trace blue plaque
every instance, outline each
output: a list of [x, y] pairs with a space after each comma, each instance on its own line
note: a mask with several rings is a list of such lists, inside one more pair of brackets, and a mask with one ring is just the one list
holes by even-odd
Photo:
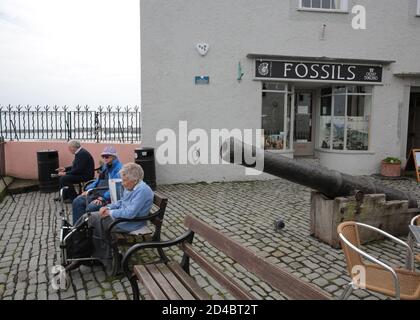
[[195, 84], [198, 85], [208, 85], [210, 80], [209, 76], [196, 76], [195, 79]]

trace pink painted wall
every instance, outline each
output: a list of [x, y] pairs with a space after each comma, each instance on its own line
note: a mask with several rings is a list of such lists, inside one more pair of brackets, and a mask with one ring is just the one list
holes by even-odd
[[[37, 150], [53, 149], [58, 151], [59, 155], [59, 160], [60, 166], [71, 166], [74, 156], [68, 151], [67, 142], [55, 141], [13, 141], [5, 143], [5, 159], [6, 175], [24, 179], [31, 179], [38, 180]], [[116, 149], [121, 163], [134, 162], [134, 150], [140, 147], [140, 144], [128, 144], [82, 143], [83, 148], [87, 149], [92, 155], [95, 160], [96, 166], [99, 166], [100, 154], [105, 146], [114, 146]]]

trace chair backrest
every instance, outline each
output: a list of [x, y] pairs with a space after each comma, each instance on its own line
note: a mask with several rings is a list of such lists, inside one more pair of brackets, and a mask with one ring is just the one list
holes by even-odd
[[[349, 222], [344, 222], [340, 224], [337, 228], [338, 234], [342, 234], [346, 239], [356, 247], [360, 248], [360, 239], [357, 224], [353, 221], [347, 221]], [[353, 267], [359, 265], [363, 266], [364, 264], [362, 258], [360, 254], [353, 250], [345, 243], [340, 239], [340, 243], [344, 253], [346, 259], [347, 265], [350, 275], [352, 274]]]
[[[204, 222], [192, 216], [187, 216], [184, 222], [185, 226], [190, 230], [201, 237], [211, 245], [216, 248], [241, 265], [250, 272], [254, 274], [287, 296], [292, 299], [299, 299], [321, 300], [330, 299], [330, 296], [314, 286], [302, 280], [283, 269], [257, 255], [257, 254]], [[245, 290], [232, 279], [228, 277], [208, 260], [195, 250], [191, 244], [185, 243], [183, 245], [184, 252], [191, 258], [223, 286], [230, 291], [233, 296], [240, 299], [251, 299], [253, 298], [249, 290]]]
[[414, 225], [420, 226], [420, 215], [419, 215], [415, 217], [414, 217], [412, 221]]

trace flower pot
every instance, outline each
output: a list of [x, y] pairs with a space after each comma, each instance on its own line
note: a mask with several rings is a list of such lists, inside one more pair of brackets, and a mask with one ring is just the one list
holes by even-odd
[[401, 163], [389, 163], [382, 161], [381, 164], [381, 174], [382, 176], [391, 177], [399, 177], [401, 174]]

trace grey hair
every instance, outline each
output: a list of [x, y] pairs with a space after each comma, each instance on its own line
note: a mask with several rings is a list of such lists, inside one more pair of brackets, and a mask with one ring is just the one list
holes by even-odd
[[70, 140], [68, 143], [68, 145], [77, 149], [79, 149], [81, 147], [81, 143], [79, 141], [75, 140]]
[[144, 172], [141, 166], [135, 163], [126, 163], [119, 172], [122, 178], [123, 176], [132, 181], [140, 182], [144, 177]]

